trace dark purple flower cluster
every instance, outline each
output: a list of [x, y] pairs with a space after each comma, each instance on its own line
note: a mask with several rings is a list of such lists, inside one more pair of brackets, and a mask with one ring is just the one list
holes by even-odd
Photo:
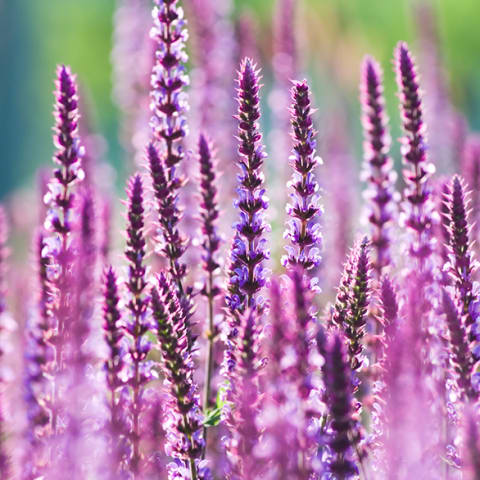
[[390, 229], [392, 221], [394, 198], [394, 186], [396, 175], [393, 169], [393, 160], [389, 157], [390, 139], [388, 128], [388, 119], [385, 112], [385, 102], [383, 96], [382, 78], [383, 73], [378, 63], [372, 57], [366, 57], [362, 67], [361, 100], [363, 112], [362, 120], [364, 132], [364, 154], [367, 178], [371, 188], [367, 190], [370, 206], [369, 221], [372, 227], [371, 242], [374, 253], [372, 264], [376, 277], [380, 278], [383, 268], [391, 263], [390, 243], [391, 239]]
[[319, 221], [319, 215], [321, 210], [318, 184], [315, 179], [315, 170], [319, 162], [316, 153], [315, 131], [313, 127], [309, 88], [307, 82], [296, 82], [292, 90], [292, 122], [294, 145], [291, 160], [294, 172], [290, 185], [293, 191], [291, 203], [287, 206], [287, 213], [291, 218], [285, 235], [290, 241], [291, 245], [287, 247], [287, 255], [281, 261], [286, 265], [300, 265], [306, 270], [310, 270], [318, 266], [320, 262], [321, 237]]
[[236, 234], [231, 251], [231, 261], [229, 287], [230, 294], [227, 299], [229, 307], [232, 311], [243, 311], [247, 308], [256, 307], [258, 303], [257, 293], [264, 287], [266, 280], [264, 261], [269, 257], [269, 253], [264, 236], [267, 228], [264, 218], [264, 213], [268, 205], [263, 184], [264, 176], [261, 169], [266, 156], [262, 145], [258, 122], [260, 118], [259, 101], [259, 73], [251, 59], [247, 58], [241, 64], [238, 80], [238, 95], [239, 149], [240, 158], [238, 162], [241, 172], [239, 176], [238, 199], [235, 204], [240, 213], [240, 220], [236, 225]]
[[433, 203], [431, 198], [432, 192], [427, 180], [434, 171], [433, 165], [429, 163], [427, 158], [426, 129], [423, 117], [423, 108], [418, 78], [413, 58], [406, 44], [401, 41], [396, 48], [395, 57], [395, 63], [403, 127], [405, 133], [401, 140], [401, 153], [405, 164], [404, 175], [406, 186], [404, 194], [405, 200], [403, 205], [406, 225], [415, 233], [410, 245], [410, 254], [423, 265], [433, 252], [432, 237], [432, 217]]

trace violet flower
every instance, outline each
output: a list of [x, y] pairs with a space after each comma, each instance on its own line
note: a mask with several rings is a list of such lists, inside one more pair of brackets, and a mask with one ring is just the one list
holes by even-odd
[[[151, 300], [153, 316], [156, 323], [156, 331], [162, 356], [162, 368], [165, 375], [165, 383], [169, 390], [169, 400], [166, 406], [166, 418], [164, 422], [164, 426], [166, 433], [166, 451], [167, 455], [181, 460], [190, 471], [190, 480], [194, 480], [203, 477], [199, 471], [199, 458], [204, 448], [204, 440], [202, 436], [202, 421], [197, 388], [193, 378], [193, 361], [188, 345], [186, 318], [172, 284], [164, 274], [160, 274], [157, 278], [158, 286], [153, 287], [151, 291]], [[175, 476], [178, 469], [181, 465], [172, 464], [169, 473], [169, 478], [189, 478]]]
[[330, 433], [327, 441], [331, 451], [331, 458], [329, 464], [329, 471], [339, 479], [346, 479], [351, 478], [359, 471], [354, 459], [352, 433], [354, 433], [353, 404], [351, 377], [349, 362], [346, 356], [343, 337], [339, 334], [335, 334], [330, 340], [319, 341], [319, 347], [325, 358], [324, 373], [324, 378], [327, 406], [330, 417]]
[[[220, 245], [220, 238], [217, 225], [219, 213], [216, 182], [216, 160], [211, 146], [205, 136], [200, 135], [198, 146], [198, 157], [200, 168], [200, 192], [201, 196], [200, 213], [203, 237], [202, 248], [204, 252], [202, 256], [204, 270], [206, 275], [206, 279], [201, 292], [207, 299], [208, 304], [207, 308], [208, 322], [206, 330], [206, 335], [208, 343], [206, 362], [203, 407], [205, 415], [211, 403], [211, 385], [214, 363], [214, 343], [218, 332], [214, 322], [215, 307], [214, 303], [215, 297], [219, 295], [220, 289], [214, 282], [214, 277], [220, 266], [217, 259], [217, 255]], [[204, 431], [205, 444], [207, 430], [205, 426]]]
[[292, 90], [292, 126], [294, 143], [292, 156], [290, 157], [294, 171], [291, 182], [289, 184], [293, 192], [291, 196], [291, 202], [287, 207], [287, 212], [291, 218], [284, 236], [291, 241], [291, 246], [286, 247], [288, 255], [282, 258], [282, 264], [291, 266], [300, 265], [306, 270], [312, 270], [320, 264], [321, 235], [318, 222], [321, 211], [319, 200], [319, 186], [315, 179], [315, 169], [319, 162], [315, 154], [316, 143], [315, 138], [316, 133], [313, 127], [309, 88], [306, 80], [302, 82], [296, 82]]
[[151, 347], [146, 335], [151, 325], [148, 309], [149, 300], [145, 290], [147, 285], [146, 278], [146, 267], [144, 262], [145, 250], [144, 216], [143, 195], [143, 185], [141, 177], [137, 174], [130, 179], [127, 191], [128, 199], [128, 209], [127, 240], [125, 252], [125, 256], [129, 264], [128, 269], [128, 278], [126, 284], [129, 294], [129, 300], [126, 306], [129, 312], [126, 322], [125, 330], [131, 340], [131, 345], [129, 349], [130, 362], [133, 370], [129, 383], [132, 389], [132, 398], [129, 406], [132, 425], [130, 435], [133, 450], [130, 465], [131, 470], [136, 474], [140, 470], [142, 458], [140, 448], [141, 433], [140, 428], [141, 417], [145, 407], [144, 396], [146, 383], [150, 380], [151, 376], [146, 359]]
[[349, 340], [348, 351], [351, 367], [354, 371], [360, 368], [363, 362], [363, 349], [362, 340], [365, 334], [367, 318], [367, 310], [370, 299], [370, 287], [371, 265], [369, 257], [369, 243], [366, 237], [353, 248], [348, 260], [347, 260], [334, 307], [331, 316], [332, 323], [345, 332], [345, 337]]
[[240, 212], [240, 219], [236, 226], [236, 234], [233, 247], [231, 251], [231, 264], [235, 266], [229, 279], [231, 289], [236, 289], [237, 293], [227, 296], [227, 302], [231, 311], [242, 311], [250, 307], [255, 308], [261, 303], [259, 293], [266, 283], [264, 261], [269, 257], [269, 253], [264, 236], [267, 226], [264, 219], [264, 213], [268, 205], [263, 186], [264, 182], [264, 176], [261, 170], [265, 156], [258, 124], [260, 116], [259, 103], [259, 75], [255, 65], [250, 58], [245, 58], [240, 67], [238, 82], [238, 97], [239, 109], [237, 118], [239, 122], [239, 150], [240, 158], [238, 162], [241, 172], [238, 178], [239, 183], [238, 192], [239, 198], [235, 204]]
[[104, 321], [103, 325], [105, 342], [108, 347], [108, 354], [104, 364], [106, 375], [106, 382], [109, 393], [108, 403], [109, 413], [109, 433], [111, 437], [111, 449], [112, 455], [111, 470], [112, 479], [125, 465], [125, 442], [128, 432], [125, 422], [125, 406], [120, 398], [121, 394], [120, 389], [125, 385], [121, 375], [125, 368], [125, 353], [121, 345], [124, 333], [120, 324], [121, 314], [119, 307], [120, 300], [118, 291], [117, 278], [113, 268], [109, 267], [104, 274], [104, 295], [103, 315]]
[[154, 24], [150, 34], [157, 44], [155, 55], [156, 59], [151, 78], [151, 102], [150, 107], [152, 112], [151, 127], [154, 139], [163, 153], [162, 162], [168, 170], [168, 180], [176, 189], [178, 180], [176, 169], [185, 156], [182, 147], [179, 143], [187, 135], [187, 128], [185, 116], [187, 109], [187, 103], [183, 89], [188, 83], [188, 78], [185, 71], [185, 65], [187, 58], [185, 51], [185, 43], [187, 36], [183, 15], [183, 11], [178, 5], [178, 0], [155, 0], [155, 6], [152, 13]]
[[467, 211], [469, 200], [463, 181], [460, 177], [454, 176], [449, 187], [449, 193], [445, 199], [445, 205], [447, 209], [447, 216], [449, 224], [449, 246], [451, 262], [450, 269], [450, 274], [453, 280], [461, 310], [461, 314], [464, 318], [465, 327], [469, 333], [477, 319], [475, 311], [469, 307], [475, 299], [474, 284], [474, 275], [478, 265], [474, 257], [469, 238], [470, 231], [470, 227], [467, 216]]
[[75, 81], [75, 77], [71, 72], [69, 67], [59, 66], [57, 70], [55, 116], [56, 122], [54, 130], [54, 143], [57, 149], [54, 159], [58, 166], [48, 187], [49, 191], [45, 196], [45, 203], [50, 206], [45, 223], [47, 231], [54, 231], [60, 239], [63, 251], [67, 248], [67, 237], [71, 230], [73, 198], [72, 187], [78, 181], [83, 179], [83, 173], [80, 167], [80, 162], [84, 152], [77, 134], [79, 117], [77, 107], [78, 103], [77, 88]]
[[395, 53], [395, 66], [400, 99], [402, 120], [404, 135], [401, 140], [402, 145], [401, 150], [405, 166], [404, 175], [406, 185], [405, 190], [405, 201], [403, 206], [406, 219], [406, 226], [415, 233], [410, 243], [410, 254], [413, 258], [417, 259], [422, 270], [425, 268], [425, 263], [433, 251], [432, 237], [431, 233], [433, 204], [431, 197], [431, 190], [428, 181], [434, 167], [428, 162], [422, 102], [417, 73], [413, 58], [406, 44], [401, 41], [397, 46]]
[[467, 337], [464, 326], [462, 322], [462, 317], [457, 307], [445, 289], [442, 289], [442, 306], [449, 332], [450, 352], [450, 360], [456, 373], [458, 387], [462, 396], [474, 400], [476, 396], [471, 383], [471, 378], [473, 367], [473, 363], [469, 347], [468, 337]]
[[52, 411], [52, 432], [56, 437], [63, 428], [64, 401], [61, 397], [65, 388], [67, 332], [74, 322], [76, 297], [73, 267], [74, 255], [71, 236], [73, 221], [74, 195], [71, 191], [77, 182], [83, 179], [83, 172], [79, 166], [83, 152], [77, 133], [78, 127], [78, 99], [75, 78], [68, 67], [62, 66], [57, 68], [55, 116], [54, 143], [57, 148], [53, 161], [58, 165], [48, 186], [49, 190], [43, 199], [49, 208], [45, 222], [45, 228], [53, 234], [45, 240], [50, 258], [48, 273], [54, 299], [52, 303], [53, 332], [50, 342], [56, 349], [55, 363], [50, 366], [53, 390], [50, 400], [50, 407]]
[[378, 63], [372, 57], [366, 57], [363, 61], [361, 87], [362, 121], [364, 133], [364, 158], [368, 181], [370, 186], [367, 192], [368, 196], [370, 213], [368, 218], [372, 228], [371, 241], [373, 253], [372, 265], [376, 278], [380, 279], [383, 269], [391, 263], [390, 245], [391, 241], [389, 229], [392, 219], [394, 185], [396, 177], [393, 167], [393, 162], [389, 155], [390, 139], [388, 128], [388, 118], [385, 111], [385, 103], [382, 83], [383, 73]]

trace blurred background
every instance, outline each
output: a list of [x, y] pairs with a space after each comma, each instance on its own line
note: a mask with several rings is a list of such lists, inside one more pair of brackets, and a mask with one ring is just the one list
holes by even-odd
[[[53, 83], [56, 65], [63, 62], [70, 65], [78, 75], [84, 107], [91, 131], [102, 136], [102, 156], [112, 165], [117, 187], [123, 184], [128, 162], [119, 138], [121, 115], [113, 96], [112, 52], [115, 0], [0, 0], [0, 153], [1, 157], [0, 198], [4, 199], [18, 188], [32, 186], [38, 166], [45, 165], [51, 167]], [[434, 56], [439, 80], [457, 111], [462, 112], [471, 130], [480, 130], [480, 34], [478, 24], [480, 4], [477, 0], [431, 0], [428, 15], [421, 14], [424, 2], [418, 0], [297, 0], [296, 29], [300, 69], [313, 81], [316, 104], [320, 110], [318, 126], [321, 142], [323, 138], [322, 120], [340, 107], [355, 162], [361, 162], [361, 129], [358, 100], [359, 71], [362, 58], [368, 52], [381, 62], [385, 71], [385, 89], [394, 140], [399, 135], [395, 80], [392, 69], [392, 52], [398, 40], [407, 40], [419, 58], [420, 70]], [[264, 70], [265, 93], [271, 89], [272, 68], [274, 0], [236, 0], [232, 8], [233, 20], [245, 15], [250, 18], [258, 50], [258, 60]], [[435, 41], [433, 54], [427, 49], [432, 37]], [[270, 119], [267, 105], [265, 109], [265, 123]]]

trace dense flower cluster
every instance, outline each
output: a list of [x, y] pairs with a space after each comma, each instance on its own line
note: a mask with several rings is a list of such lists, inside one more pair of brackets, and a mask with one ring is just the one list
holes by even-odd
[[[35, 225], [31, 273], [16, 265], [22, 253], [15, 251], [26, 228], [18, 226], [18, 205], [0, 206], [0, 476], [2, 480], [118, 479], [125, 480], [372, 480], [413, 478], [478, 479], [480, 474], [480, 303], [475, 222], [479, 215], [480, 150], [474, 133], [461, 149], [463, 177], [445, 175], [460, 165], [452, 165], [437, 178], [426, 154], [441, 146], [427, 147], [420, 78], [408, 47], [403, 41], [396, 47], [394, 64], [399, 90], [404, 187], [396, 186], [380, 64], [366, 56], [360, 80], [368, 224], [350, 233], [357, 224], [351, 187], [356, 174], [348, 162], [348, 134], [328, 111], [317, 129], [327, 132], [329, 147], [323, 150], [326, 174], [315, 178], [319, 166], [310, 82], [293, 80], [290, 111], [286, 102], [291, 78], [302, 68], [295, 35], [296, 2], [279, 0], [274, 49], [275, 88], [266, 105], [266, 129], [273, 125], [275, 146], [267, 157], [260, 126], [262, 100], [259, 70], [251, 57], [236, 59], [237, 53], [247, 49], [260, 59], [252, 35], [232, 26], [237, 20], [227, 0], [189, 0], [185, 5], [194, 25], [192, 111], [187, 106], [187, 25], [179, 0], [155, 0], [152, 30], [146, 18], [147, 0], [119, 0], [115, 53], [116, 93], [125, 118], [123, 135], [134, 171], [127, 185], [125, 234], [122, 242], [114, 198], [99, 187], [96, 143], [84, 143], [92, 150], [86, 158], [81, 147], [76, 79], [67, 66], [58, 67], [55, 92], [54, 169], [50, 182], [42, 175], [41, 190], [45, 204]], [[232, 119], [229, 101], [234, 95], [233, 62], [238, 62], [237, 115]], [[273, 220], [267, 217], [267, 189], [273, 193]], [[289, 216], [282, 240], [280, 210]], [[219, 57], [223, 40], [231, 58]], [[320, 183], [328, 201], [323, 215]], [[86, 178], [80, 165], [87, 157]], [[232, 157], [233, 142], [238, 142], [238, 152]]]

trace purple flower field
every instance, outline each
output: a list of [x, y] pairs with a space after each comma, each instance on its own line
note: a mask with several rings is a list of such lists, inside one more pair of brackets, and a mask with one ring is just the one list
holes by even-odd
[[[224, 0], [153, 0], [153, 10], [146, 0], [120, 0], [116, 11], [113, 56], [115, 97], [122, 114], [121, 136], [131, 175], [122, 194], [116, 195], [84, 110], [81, 81], [67, 64], [59, 64], [55, 76], [52, 168], [39, 172], [37, 189], [31, 193], [39, 212], [29, 228], [17, 231], [10, 211], [32, 206], [0, 206], [0, 480], [151, 480], [407, 479], [480, 480], [480, 306], [478, 224], [480, 217], [480, 142], [450, 102], [438, 118], [428, 107], [434, 104], [415, 49], [399, 39], [390, 64], [382, 65], [366, 52], [358, 71], [360, 117], [354, 120], [363, 128], [363, 162], [360, 176], [346, 154], [341, 121], [328, 125], [315, 96], [322, 93], [302, 64], [294, 23], [297, 1], [276, 0], [271, 78], [261, 78], [266, 69], [256, 49], [253, 19], [232, 17]], [[398, 140], [391, 137], [384, 91], [383, 69], [393, 68], [396, 77], [398, 112], [403, 134]], [[32, 244], [21, 274], [17, 271], [19, 238], [28, 230], [35, 233], [21, 241]], [[273, 85], [267, 99], [262, 81]], [[324, 155], [321, 139], [331, 145]], [[395, 162], [397, 140], [401, 157]]]

